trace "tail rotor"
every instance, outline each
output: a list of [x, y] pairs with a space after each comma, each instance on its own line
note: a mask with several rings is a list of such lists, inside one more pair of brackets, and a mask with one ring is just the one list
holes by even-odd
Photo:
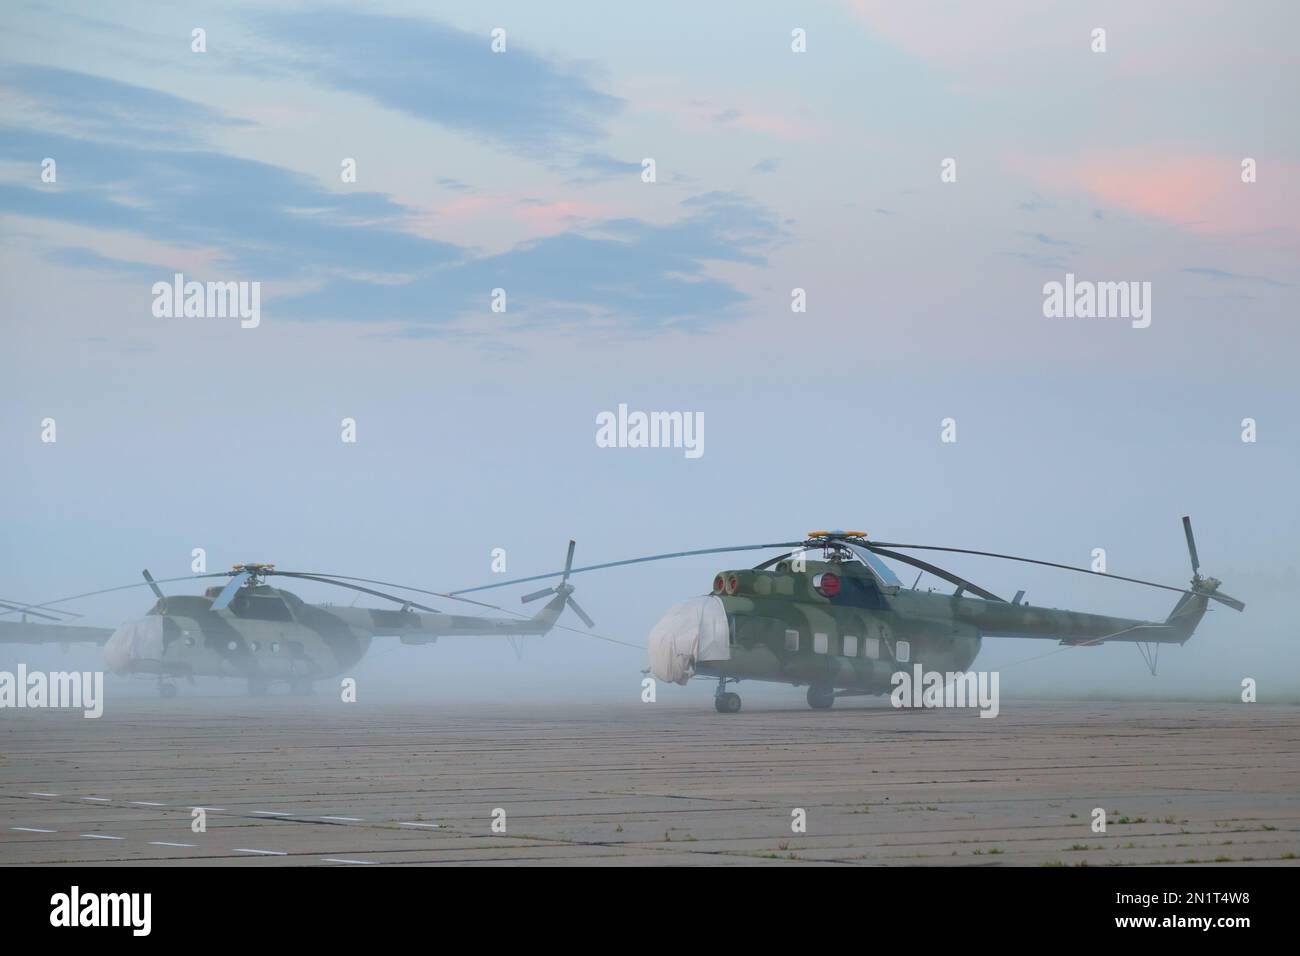
[[1221, 582], [1215, 578], [1202, 576], [1199, 572], [1199, 557], [1189, 516], [1184, 516], [1182, 520], [1193, 573], [1191, 583], [1193, 592], [1223, 604], [1237, 611], [1243, 611], [1245, 607], [1244, 602], [1217, 591]]
[[556, 586], [539, 590], [526, 595], [521, 598], [521, 603], [529, 603], [553, 595], [562, 595], [565, 599], [565, 603], [584, 623], [589, 628], [594, 627], [594, 622], [572, 597], [574, 587], [567, 582], [571, 572], [576, 542], [570, 539], [563, 572], [560, 584]]

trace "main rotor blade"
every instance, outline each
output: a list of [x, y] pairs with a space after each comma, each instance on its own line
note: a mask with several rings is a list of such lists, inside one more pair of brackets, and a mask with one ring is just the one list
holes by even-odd
[[955, 574], [917, 558], [875, 546], [859, 545], [850, 545], [850, 547], [861, 547], [868, 550], [877, 555], [894, 559], [935, 575], [956, 585], [964, 590], [990, 601], [1006, 603], [1004, 599]]
[[[615, 567], [697, 555], [717, 554], [753, 550], [762, 550], [779, 548], [802, 547], [806, 544], [802, 541], [747, 545], [693, 550], [660, 554], [592, 565], [571, 569], [569, 573], [574, 574]], [[562, 570], [448, 592], [448, 596], [452, 596], [536, 581], [562, 576], [566, 573]]]
[[249, 579], [250, 575], [248, 571], [238, 571], [224, 587], [209, 609], [215, 611], [225, 609], [245, 582]]
[[1199, 559], [1189, 516], [1183, 516], [1182, 521], [1193, 570], [1194, 577], [1199, 574]]
[[590, 628], [594, 626], [594, 622], [571, 596], [566, 599], [567, 606]]
[[143, 569], [142, 575], [148, 585], [151, 589], [158, 600], [161, 601], [165, 599], [165, 595], [159, 587], [150, 573], [148, 569]]
[[[0, 606], [16, 609], [20, 610], [27, 605], [23, 602], [8, 599], [0, 598]], [[62, 615], [66, 618], [79, 618], [84, 616], [79, 613], [57, 608], [48, 608], [53, 614]]]
[[341, 580], [335, 580], [326, 576], [300, 572], [274, 571], [274, 575], [315, 581], [345, 588], [389, 600], [404, 605], [435, 613], [443, 613], [437, 609], [394, 595]]
[[791, 551], [766, 560], [759, 564], [754, 566], [752, 570], [764, 570], [793, 556], [795, 552]]
[[57, 622], [64, 620], [54, 615], [32, 610], [23, 610], [21, 605], [13, 604], [6, 601], [0, 601], [0, 607], [9, 608], [17, 610], [21, 610], [24, 614]]
[[502, 610], [499, 606], [471, 599], [457, 597], [453, 594], [425, 589], [392, 582], [388, 582], [356, 576], [318, 572], [319, 576], [342, 581], [358, 581], [363, 583], [429, 595], [476, 606], [496, 611]]
[[[138, 581], [128, 584], [84, 593], [61, 598], [41, 603], [0, 611], [0, 616], [28, 611], [34, 608], [45, 608], [70, 601], [138, 587], [145, 586], [147, 582]], [[227, 577], [227, 572], [215, 572], [205, 574], [189, 575], [167, 579], [155, 580], [156, 584], [220, 577]]]
[[1193, 592], [1188, 588], [1165, 585], [1140, 579], [1090, 570], [1091, 569], [1011, 555], [967, 549], [933, 546], [927, 546], [889, 542], [872, 542], [860, 545], [877, 553], [882, 553], [881, 547], [914, 549], [984, 556], [1033, 564], [1073, 571], [1096, 577], [1102, 577], [1125, 581], [1180, 593], [1209, 593], [1207, 592]]

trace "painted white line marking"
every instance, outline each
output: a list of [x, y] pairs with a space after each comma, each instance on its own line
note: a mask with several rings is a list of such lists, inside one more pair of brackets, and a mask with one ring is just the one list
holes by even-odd
[[195, 844], [190, 844], [161, 841], [150, 841], [150, 845], [170, 847], [174, 847], [193, 848], [198, 846]]
[[440, 825], [436, 824], [409, 822], [402, 822], [398, 825], [407, 827], [430, 828], [440, 828]]
[[43, 797], [57, 797], [60, 795], [56, 793], [38, 792], [30, 792], [29, 795]]
[[337, 858], [322, 858], [324, 862], [361, 865], [376, 865], [378, 861], [366, 861]]
[[54, 833], [58, 831], [57, 830], [28, 827], [15, 826], [9, 828], [13, 831], [39, 833]]
[[99, 797], [83, 797], [84, 800], [96, 802], [110, 802], [109, 798]]
[[204, 810], [210, 812], [227, 812], [226, 808], [208, 807], [199, 807], [198, 806], [190, 808], [193, 810]]
[[235, 848], [233, 852], [239, 852], [266, 855], [287, 855], [287, 853], [283, 851], [275, 851], [251, 848]]
[[161, 802], [147, 801], [128, 801], [130, 804], [142, 806], [159, 807], [163, 807], [167, 805]]
[[340, 816], [323, 816], [319, 818], [323, 820], [350, 822], [363, 822], [363, 818], [359, 818]]
[[125, 838], [118, 836], [84, 833], [79, 835], [83, 838], [106, 840], [124, 840]]
[[290, 812], [276, 811], [271, 811], [259, 810], [254, 812], [255, 815], [274, 816], [290, 816]]

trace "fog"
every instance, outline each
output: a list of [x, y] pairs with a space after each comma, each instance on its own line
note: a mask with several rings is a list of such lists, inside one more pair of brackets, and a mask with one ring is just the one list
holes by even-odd
[[[197, 547], [211, 571], [250, 561], [448, 590], [558, 569], [571, 537], [581, 565], [675, 550], [797, 539], [812, 529], [859, 529], [878, 539], [984, 549], [1087, 567], [1103, 548], [1108, 571], [1183, 586], [1191, 575], [1179, 518], [1192, 515], [1204, 571], [1248, 605], [1243, 615], [1216, 605], [1186, 647], [1165, 647], [1153, 678], [1132, 645], [1063, 649], [1049, 641], [989, 640], [976, 666], [1001, 671], [1003, 695], [1237, 698], [1244, 678], [1258, 681], [1260, 700], [1297, 700], [1300, 434], [1294, 290], [1298, 282], [1295, 117], [1259, 91], [1281, 89], [1294, 11], [1279, 6], [1265, 34], [1230, 13], [1155, 14], [1131, 24], [1103, 62], [1059, 11], [1032, 25], [944, 7], [906, 24], [857, 3], [806, 10], [809, 54], [796, 58], [784, 9], [738, 18], [724, 7], [555, 15], [526, 4], [509, 8], [513, 71], [479, 85], [482, 109], [436, 87], [439, 77], [480, 76], [487, 28], [475, 6], [450, 4], [437, 15], [396, 4], [416, 20], [389, 20], [382, 12], [222, 9], [208, 24], [212, 53], [190, 54], [188, 14], [125, 4], [120, 25], [6, 10], [0, 337], [0, 597], [35, 602], [155, 577], [187, 576]], [[755, 565], [765, 555], [747, 552], [592, 572], [573, 581], [602, 641], [567, 612], [553, 634], [520, 642], [454, 637], [420, 648], [381, 637], [353, 674], [365, 699], [637, 701], [647, 632], [668, 605], [705, 591], [717, 570]], [[1173, 594], [1025, 565], [956, 556], [940, 563], [1001, 595], [1025, 589], [1030, 603], [1163, 620]], [[150, 288], [180, 270], [202, 280], [263, 281], [260, 323], [154, 315]], [[1067, 274], [1152, 284], [1150, 323], [1045, 317], [1042, 288]], [[620, 407], [703, 416], [702, 450], [598, 447], [597, 417]], [[147, 611], [153, 599], [141, 588], [68, 604], [86, 625], [113, 626]], [[0, 665], [94, 666], [94, 653], [0, 645]], [[396, 68], [425, 83], [424, 61], [450, 64], [402, 102], [390, 97], [394, 50], [416, 58]], [[1165, 71], [1148, 65], [1195, 63], [1208, 46], [1235, 60], [1232, 69]], [[241, 697], [242, 683], [205, 680], [181, 693]], [[744, 685], [744, 693], [801, 706], [802, 691]], [[302, 582], [304, 600], [351, 603], [355, 595]], [[531, 585], [476, 594], [515, 610]], [[709, 682], [658, 692], [708, 705]], [[111, 694], [154, 694], [150, 681], [110, 679]], [[1239, 180], [1244, 152], [1259, 153], [1259, 181]], [[61, 162], [57, 183], [38, 180], [47, 150]], [[942, 183], [940, 161], [956, 154], [961, 177]], [[642, 182], [641, 158], [658, 156], [659, 180]], [[345, 157], [360, 158], [357, 183], [339, 179]], [[509, 311], [491, 310], [496, 287], [509, 290]]]

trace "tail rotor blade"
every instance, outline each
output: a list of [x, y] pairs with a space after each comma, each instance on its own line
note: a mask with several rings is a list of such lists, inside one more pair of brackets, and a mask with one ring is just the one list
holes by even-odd
[[1189, 516], [1183, 516], [1182, 520], [1189, 553], [1193, 569], [1194, 576], [1199, 574], [1199, 559], [1194, 537]]
[[571, 571], [576, 544], [575, 540], [572, 539], [569, 541], [562, 580], [562, 584], [566, 581]]
[[1217, 601], [1237, 611], [1244, 611], [1245, 603], [1228, 595], [1216, 593], [1208, 593], [1206, 596], [1213, 600]]
[[594, 622], [578, 604], [572, 597], [568, 597], [566, 601], [567, 606], [585, 623], [588, 628], [594, 627]]
[[159, 601], [165, 600], [165, 596], [147, 568], [142, 571], [143, 578]]
[[548, 596], [555, 591], [551, 588], [540, 590], [521, 597], [521, 603], [528, 603]]

